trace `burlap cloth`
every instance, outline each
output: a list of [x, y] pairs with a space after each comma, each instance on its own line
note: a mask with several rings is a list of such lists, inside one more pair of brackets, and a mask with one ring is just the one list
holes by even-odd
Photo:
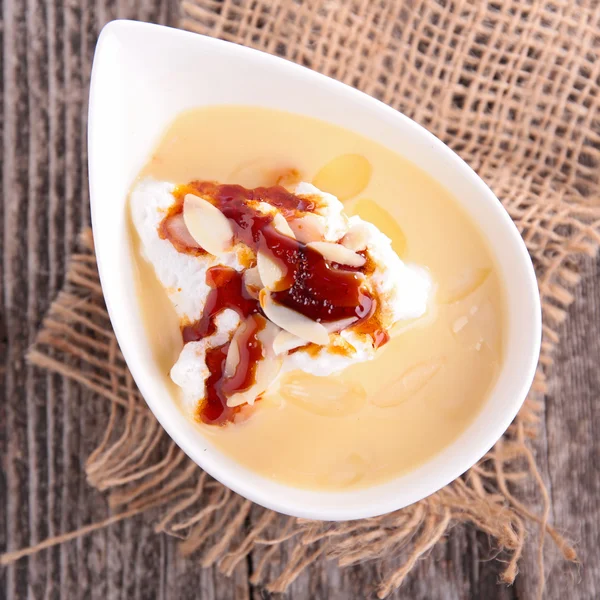
[[[274, 53], [351, 84], [393, 106], [427, 127], [462, 156], [494, 190], [518, 226], [536, 265], [544, 316], [542, 353], [532, 392], [503, 439], [468, 473], [428, 499], [389, 515], [355, 522], [321, 523], [281, 516], [239, 497], [206, 475], [169, 440], [139, 395], [118, 348], [103, 303], [89, 232], [83, 233], [80, 253], [74, 254], [65, 287], [50, 310], [29, 357], [33, 363], [77, 381], [97, 393], [97, 402], [108, 402], [111, 410], [106, 432], [86, 464], [87, 480], [98, 490], [107, 490], [112, 518], [1, 558], [4, 563], [148, 509], [159, 507], [156, 531], [180, 537], [182, 553], [197, 553], [201, 566], [217, 565], [229, 575], [252, 549], [260, 557], [251, 580], [282, 592], [308, 564], [326, 557], [347, 565], [396, 556], [394, 566], [383, 567], [378, 593], [382, 599], [400, 584], [414, 565], [455, 523], [470, 523], [488, 534], [507, 561], [502, 580], [513, 582], [528, 530], [539, 527], [539, 569], [543, 569], [543, 541], [549, 536], [568, 560], [576, 560], [574, 549], [548, 524], [549, 500], [527, 439], [535, 435], [558, 329], [573, 298], [571, 291], [578, 282], [578, 256], [595, 254], [600, 240], [600, 12], [596, 2], [520, 2], [516, 0], [438, 2], [434, 1], [191, 0], [181, 2], [181, 27]], [[536, 484], [543, 509], [538, 515], [519, 499], [522, 486], [530, 486]], [[295, 539], [295, 548], [285, 565], [273, 560], [286, 540]]]

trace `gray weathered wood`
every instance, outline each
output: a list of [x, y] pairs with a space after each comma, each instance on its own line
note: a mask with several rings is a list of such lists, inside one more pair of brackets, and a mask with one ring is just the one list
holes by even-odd
[[[89, 220], [85, 139], [87, 86], [95, 42], [101, 25], [116, 16], [176, 24], [177, 0], [3, 0], [1, 25], [0, 124], [2, 143], [0, 150], [2, 202], [0, 206], [0, 389], [4, 399], [0, 404], [0, 450], [2, 457], [0, 547], [14, 549], [106, 516], [105, 500], [87, 485], [83, 476], [83, 461], [98, 441], [104, 420], [97, 403], [75, 385], [27, 366], [23, 358], [43, 315], [61, 285], [67, 259], [79, 230]], [[596, 368], [600, 357], [600, 264], [586, 267], [584, 281], [564, 331], [546, 411], [544, 432], [536, 444], [536, 452], [553, 500], [553, 520], [574, 535], [583, 564], [580, 571], [549, 558], [554, 566], [548, 576], [547, 598], [600, 597], [600, 570], [595, 560], [600, 539], [600, 481], [596, 470], [600, 460], [600, 442], [596, 433], [600, 419], [600, 409], [595, 401], [600, 387], [600, 376]], [[148, 518], [141, 516], [0, 570], [0, 598], [145, 598], [260, 599], [269, 595], [247, 584], [256, 556], [240, 566], [231, 580], [178, 555], [175, 540], [154, 533]], [[533, 598], [535, 581], [527, 575], [535, 557], [530, 550], [522, 564], [523, 575], [511, 589], [497, 584], [500, 567], [485, 537], [471, 529], [455, 529], [430, 557], [420, 562], [394, 598], [430, 599], [493, 598]], [[343, 570], [323, 562], [300, 576], [290, 589], [289, 598], [340, 599], [370, 597], [380, 574], [372, 564]]]

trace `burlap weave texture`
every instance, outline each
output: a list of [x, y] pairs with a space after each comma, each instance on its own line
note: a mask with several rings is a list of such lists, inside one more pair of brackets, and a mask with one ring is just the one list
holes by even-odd
[[[503, 579], [513, 581], [529, 525], [534, 524], [550, 535], [569, 560], [575, 558], [574, 552], [548, 523], [548, 500], [527, 440], [537, 434], [537, 422], [559, 327], [579, 278], [577, 264], [580, 255], [594, 256], [600, 239], [600, 9], [594, 2], [437, 1], [183, 0], [181, 7], [181, 27], [277, 54], [353, 85], [398, 109], [428, 128], [461, 155], [494, 190], [516, 223], [534, 260], [543, 304], [544, 336], [540, 363], [531, 395], [508, 432], [484, 460], [461, 478], [428, 499], [390, 515], [351, 523], [324, 524], [285, 517], [253, 505], [210, 479], [168, 439], [137, 392], [116, 343], [103, 304], [88, 233], [84, 235], [81, 252], [75, 255], [66, 286], [49, 313], [30, 357], [34, 363], [76, 379], [110, 403], [111, 415], [105, 437], [87, 463], [88, 481], [100, 490], [110, 490], [110, 504], [120, 517], [160, 505], [162, 514], [157, 530], [182, 537], [182, 552], [197, 552], [202, 565], [217, 564], [227, 574], [251, 551], [258, 551], [259, 560], [253, 578], [274, 591], [283, 591], [308, 564], [322, 556], [338, 560], [342, 566], [399, 555], [401, 561], [384, 571], [378, 593], [382, 598], [399, 585], [418, 559], [443, 536], [451, 524], [469, 522], [489, 534], [509, 556]], [[530, 480], [537, 483], [545, 510], [536, 515], [519, 500], [519, 487]], [[295, 548], [286, 565], [274, 560], [284, 540], [295, 539]]]

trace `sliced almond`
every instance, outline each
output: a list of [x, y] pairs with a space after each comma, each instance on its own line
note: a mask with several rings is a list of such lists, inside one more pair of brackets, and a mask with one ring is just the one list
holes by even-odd
[[339, 320], [326, 323], [323, 324], [326, 329], [329, 333], [336, 333], [341, 331], [349, 327], [353, 324], [358, 321], [358, 317], [351, 317]]
[[321, 377], [300, 371], [295, 371], [285, 375], [282, 379], [279, 390], [282, 397], [287, 401], [311, 413], [328, 417], [342, 417], [358, 412], [366, 403], [367, 395], [362, 385], [344, 376], [336, 375]]
[[407, 251], [407, 240], [404, 232], [393, 215], [384, 209], [377, 203], [367, 198], [361, 198], [351, 207], [352, 214], [357, 215], [365, 221], [375, 226], [392, 241], [392, 247], [400, 258], [404, 258]]
[[342, 245], [337, 243], [331, 242], [318, 241], [308, 243], [307, 246], [319, 252], [325, 259], [342, 265], [346, 265], [354, 267], [360, 267], [364, 265], [366, 261], [365, 257], [362, 256]]
[[266, 187], [276, 185], [281, 185], [285, 187], [293, 186], [302, 180], [301, 174], [295, 169], [290, 167], [287, 163], [274, 160], [273, 156], [269, 155], [253, 159], [240, 164], [224, 179], [249, 188], [254, 188], [262, 186]]
[[295, 239], [295, 235], [289, 224], [285, 218], [281, 213], [276, 213], [273, 219], [273, 225], [276, 230], [280, 233], [289, 237]]
[[366, 250], [369, 237], [369, 231], [368, 226], [364, 223], [358, 223], [350, 228], [348, 232], [344, 236], [340, 242], [347, 248], [355, 252]]
[[327, 345], [329, 342], [329, 336], [325, 327], [321, 324], [297, 312], [275, 302], [266, 290], [262, 290], [260, 294], [260, 303], [263, 310], [268, 319], [283, 329], [307, 341], [320, 345]]
[[232, 377], [235, 373], [240, 361], [240, 357], [239, 346], [236, 339], [232, 339], [229, 346], [228, 352], [224, 369], [224, 376], [228, 378]]
[[187, 194], [184, 199], [183, 216], [185, 224], [190, 234], [202, 248], [211, 254], [218, 255], [231, 249], [233, 240], [233, 230], [230, 222], [220, 210], [209, 202], [192, 194]]
[[251, 297], [258, 299], [260, 290], [264, 287], [257, 267], [253, 267], [245, 270], [243, 274], [243, 282], [245, 286], [246, 290]]
[[264, 319], [265, 325], [263, 329], [258, 333], [257, 337], [262, 344], [263, 348], [263, 356], [266, 358], [273, 358], [278, 355], [273, 350], [274, 342], [276, 338], [283, 330], [268, 319]]
[[277, 285], [283, 278], [285, 274], [279, 264], [269, 256], [266, 252], [259, 250], [257, 254], [257, 267], [259, 275], [263, 285], [267, 289], [272, 290], [276, 289]]
[[246, 322], [242, 322], [236, 330], [231, 340], [226, 359], [223, 373], [225, 378], [233, 377], [240, 361], [239, 339], [246, 329]]
[[225, 378], [229, 378], [234, 376], [241, 357], [240, 350], [240, 340], [246, 332], [250, 321], [256, 318], [260, 319], [261, 322], [267, 323], [269, 322], [260, 315], [252, 315], [241, 322], [235, 331], [230, 343], [223, 373]]
[[360, 194], [367, 186], [371, 178], [372, 170], [372, 166], [366, 157], [358, 154], [345, 154], [334, 158], [319, 171], [312, 182], [316, 187], [323, 191], [328, 192], [336, 196], [342, 202]]
[[282, 359], [274, 354], [272, 350], [273, 340], [281, 329], [261, 315], [251, 315], [237, 329], [231, 341], [224, 369], [225, 377], [233, 377], [240, 361], [240, 340], [246, 333], [249, 325], [253, 320], [263, 327], [256, 335], [263, 348], [263, 358], [257, 363], [254, 383], [246, 390], [235, 393], [228, 400], [228, 406], [232, 407], [247, 403], [251, 405], [257, 397], [265, 391], [272, 383], [279, 373], [282, 363]]
[[246, 403], [252, 405], [258, 396], [265, 392], [268, 388], [275, 380], [279, 374], [283, 361], [279, 358], [265, 358], [258, 362], [255, 374], [255, 383], [247, 390], [240, 392], [234, 394], [227, 399], [227, 406], [232, 407], [239, 406]]
[[335, 489], [348, 488], [355, 486], [365, 478], [369, 471], [370, 466], [368, 461], [363, 457], [357, 453], [353, 453], [343, 459], [336, 462], [328, 472], [327, 479], [323, 482]]
[[321, 217], [310, 213], [293, 220], [288, 223], [298, 241], [305, 243], [313, 242], [322, 240], [325, 232]]
[[178, 214], [171, 217], [170, 216], [166, 222], [167, 231], [173, 242], [177, 243], [185, 247], [192, 248], [199, 248], [199, 245], [189, 232], [185, 224], [182, 214]]
[[446, 304], [452, 304], [466, 298], [477, 290], [485, 283], [491, 272], [491, 268], [470, 268], [464, 270], [454, 282], [454, 285], [445, 293], [440, 294], [440, 302]]
[[303, 346], [307, 344], [307, 341], [285, 330], [280, 330], [273, 342], [272, 347], [275, 355], [283, 354], [292, 350]]
[[426, 361], [415, 364], [404, 371], [394, 380], [384, 385], [370, 400], [371, 403], [381, 408], [385, 408], [397, 406], [402, 403], [413, 397], [433, 379], [444, 365], [446, 358], [439, 358]]

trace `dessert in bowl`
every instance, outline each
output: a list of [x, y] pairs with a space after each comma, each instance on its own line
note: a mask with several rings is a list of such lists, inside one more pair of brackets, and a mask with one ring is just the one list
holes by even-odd
[[364, 94], [296, 65], [238, 46], [166, 28], [129, 22], [114, 22], [104, 30], [97, 49], [92, 80], [89, 141], [93, 225], [101, 280], [117, 339], [141, 393], [166, 430], [191, 458], [234, 491], [275, 510], [300, 516], [327, 519], [359, 518], [394, 510], [430, 494], [466, 470], [490, 448], [513, 419], [532, 381], [540, 342], [540, 309], [533, 269], [521, 238], [500, 203], [468, 166], [429, 133], [405, 117]]

